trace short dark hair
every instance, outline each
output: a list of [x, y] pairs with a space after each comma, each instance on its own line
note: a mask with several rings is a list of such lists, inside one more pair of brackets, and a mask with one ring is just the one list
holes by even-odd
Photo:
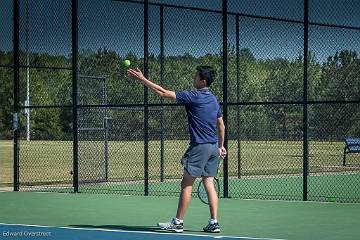
[[204, 80], [206, 81], [206, 85], [209, 86], [214, 82], [216, 73], [213, 67], [209, 66], [199, 65], [201, 66], [197, 66], [196, 69], [199, 73], [200, 80]]

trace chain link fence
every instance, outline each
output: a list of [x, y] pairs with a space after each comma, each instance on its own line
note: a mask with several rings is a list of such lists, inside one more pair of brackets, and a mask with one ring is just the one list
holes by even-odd
[[[211, 65], [216, 69], [217, 77], [211, 89], [221, 103], [226, 121], [228, 156], [219, 172], [222, 197], [267, 199], [360, 202], [360, 157], [359, 153], [347, 154], [344, 166], [344, 138], [360, 138], [360, 70], [359, 21], [360, 7], [357, 1], [329, 4], [319, 0], [273, 1], [197, 1], [141, 0], [59, 1], [19, 0], [19, 17], [19, 30], [18, 69], [14, 57], [12, 41], [8, 36], [1, 39], [0, 52], [2, 56], [0, 64], [1, 81], [8, 90], [14, 88], [19, 93], [20, 121], [19, 152], [19, 190], [132, 194], [141, 195], [175, 195], [179, 194], [182, 171], [180, 160], [189, 143], [186, 112], [183, 106], [158, 96], [133, 79], [127, 78], [123, 59], [129, 59], [133, 67], [139, 67], [155, 82], [170, 90], [191, 89], [196, 65]], [[11, 97], [5, 89], [1, 94], [2, 108], [1, 137], [11, 139]], [[17, 28], [12, 21], [12, 1], [6, 0], [1, 3], [6, 26], [2, 25], [5, 33]], [[13, 86], [14, 73], [18, 73], [19, 89]], [[1, 181], [11, 183], [8, 170], [5, 176], [1, 176]], [[222, 11], [227, 3], [227, 15]]]

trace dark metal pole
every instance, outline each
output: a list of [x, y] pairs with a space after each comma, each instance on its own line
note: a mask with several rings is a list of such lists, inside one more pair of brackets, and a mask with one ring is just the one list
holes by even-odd
[[[109, 121], [108, 113], [108, 109], [106, 106], [104, 109], [104, 150], [104, 154], [105, 180], [107, 183], [108, 179], [108, 169], [109, 159], [108, 148], [109, 132], [109, 128], [108, 119]], [[103, 104], [106, 105], [108, 104], [107, 97], [107, 88], [106, 77], [104, 77], [103, 80]]]
[[[227, 103], [228, 99], [227, 84], [227, 69], [228, 59], [227, 38], [227, 0], [223, 0], [222, 5], [222, 12], [223, 34], [223, 64], [222, 68], [223, 72], [223, 117], [225, 125], [225, 137], [224, 146], [227, 150], [228, 148], [228, 127], [227, 129], [228, 123], [228, 108]], [[224, 178], [224, 192], [223, 194], [224, 198], [228, 198], [228, 156], [226, 156], [224, 160], [223, 168]]]
[[13, 151], [14, 157], [14, 167], [13, 165], [14, 171], [13, 180], [14, 185], [13, 187], [14, 191], [19, 191], [19, 133], [19, 115], [18, 117], [19, 111], [19, 0], [14, 0], [13, 3], [13, 53], [14, 61], [13, 59], [14, 71], [13, 98], [14, 98], [13, 103], [13, 136], [14, 140], [13, 141], [14, 147]]
[[[163, 18], [164, 12], [164, 7], [160, 5], [160, 82], [161, 86], [163, 86], [164, 78], [164, 22]], [[164, 110], [162, 105], [161, 109], [160, 122], [160, 129], [161, 133], [160, 142], [160, 149], [161, 147], [160, 154], [160, 181], [163, 182], [164, 180]], [[161, 99], [161, 104], [165, 103], [163, 98], [161, 98]]]
[[73, 117], [73, 186], [75, 194], [79, 191], [78, 172], [78, 117], [77, 106], [78, 102], [77, 97], [77, 80], [78, 76], [77, 65], [78, 41], [78, 20], [77, 16], [78, 6], [78, 0], [73, 0], [72, 3], [72, 97], [73, 103], [72, 101]]
[[[236, 63], [237, 89], [237, 103], [241, 102], [240, 101], [240, 37], [239, 33], [240, 25], [239, 20], [240, 22], [239, 15], [236, 15]], [[238, 149], [237, 156], [237, 177], [240, 178], [241, 176], [241, 159], [240, 130], [240, 107], [238, 104], [237, 109], [237, 151]]]
[[307, 192], [308, 194], [308, 188], [307, 190], [308, 184], [308, 142], [308, 76], [307, 72], [308, 68], [308, 24], [309, 26], [308, 19], [308, 12], [309, 0], [304, 0], [304, 66], [303, 93], [303, 201], [307, 201], [308, 197]]
[[[149, 191], [148, 187], [149, 183], [148, 178], [149, 175], [148, 170], [149, 159], [148, 154], [149, 136], [148, 131], [148, 119], [149, 115], [148, 102], [148, 90], [146, 86], [144, 86], [144, 184], [145, 184], [144, 188], [144, 192], [145, 196], [149, 196]], [[148, 54], [149, 56], [148, 47], [148, 38], [149, 16], [148, 18], [149, 7], [148, 0], [144, 0], [144, 75], [147, 79], [148, 77]]]

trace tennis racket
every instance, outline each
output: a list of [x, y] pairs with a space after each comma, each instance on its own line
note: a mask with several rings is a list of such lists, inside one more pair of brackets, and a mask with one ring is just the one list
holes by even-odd
[[[201, 180], [198, 185], [197, 194], [199, 198], [203, 203], [208, 204], [209, 204], [208, 195], [207, 195], [203, 181]], [[220, 186], [219, 179], [216, 177], [214, 177], [214, 187], [217, 195], [219, 198], [220, 190]], [[219, 164], [217, 171], [219, 170], [221, 164]]]

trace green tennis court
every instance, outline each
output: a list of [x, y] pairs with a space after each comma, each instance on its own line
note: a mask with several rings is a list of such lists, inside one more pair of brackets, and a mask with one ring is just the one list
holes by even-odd
[[[130, 231], [123, 239], [136, 239], [132, 232], [154, 232], [153, 239], [160, 239], [157, 234], [163, 234], [155, 227], [157, 222], [167, 220], [173, 216], [177, 203], [177, 197], [162, 197], [124, 196], [109, 194], [84, 194], [34, 193], [26, 192], [1, 192], [0, 197], [0, 222], [8, 224], [34, 225], [56, 227], [115, 230], [116, 231]], [[271, 239], [344, 239], [358, 239], [360, 232], [358, 225], [360, 218], [360, 204], [325, 203], [292, 201], [274, 201], [227, 199], [220, 199], [220, 221], [223, 231], [217, 237], [223, 236], [244, 237], [244, 239], [262, 238]], [[184, 227], [186, 231], [183, 240], [188, 235], [202, 239], [199, 235], [205, 235], [201, 230], [208, 217], [208, 208], [194, 197], [188, 210]], [[52, 236], [46, 239], [56, 239], [56, 231]], [[11, 227], [1, 225], [3, 230]], [[69, 238], [74, 233], [69, 230]], [[47, 231], [55, 231], [54, 228]]]

